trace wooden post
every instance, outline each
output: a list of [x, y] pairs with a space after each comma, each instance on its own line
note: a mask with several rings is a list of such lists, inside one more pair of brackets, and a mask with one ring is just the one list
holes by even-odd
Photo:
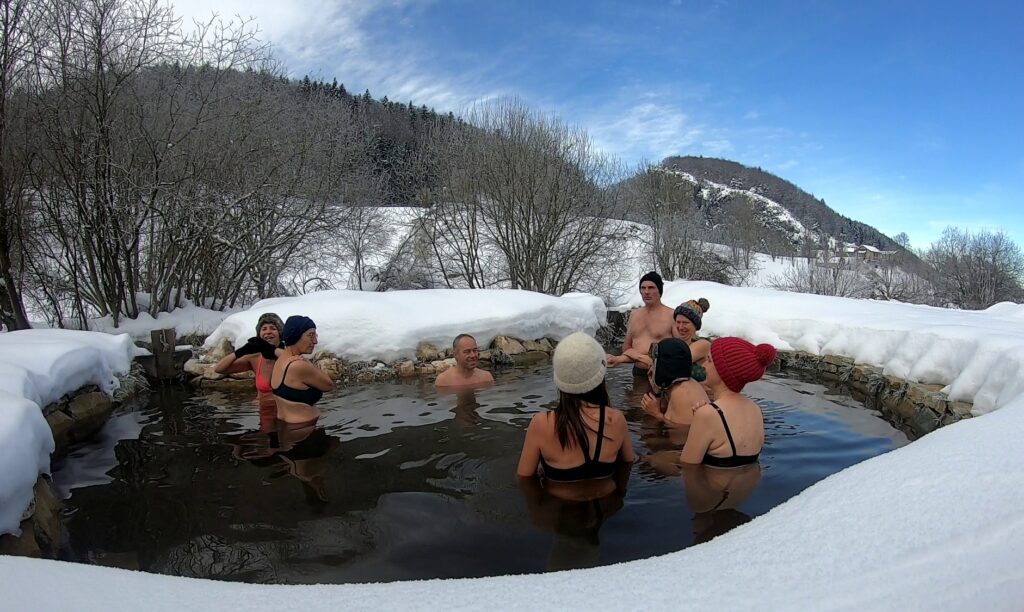
[[152, 351], [154, 355], [155, 363], [156, 377], [161, 380], [173, 379], [176, 375], [174, 359], [176, 343], [176, 334], [174, 328], [171, 329], [153, 330], [151, 333]]

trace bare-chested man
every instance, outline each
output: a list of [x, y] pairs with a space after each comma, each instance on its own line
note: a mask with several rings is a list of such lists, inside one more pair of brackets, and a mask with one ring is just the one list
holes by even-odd
[[460, 334], [453, 340], [453, 355], [456, 362], [455, 366], [441, 373], [435, 381], [435, 387], [465, 387], [481, 385], [493, 382], [493, 377], [490, 372], [478, 368], [479, 356], [479, 351], [476, 341], [470, 334]]
[[608, 356], [608, 365], [613, 366], [625, 363], [633, 363], [633, 374], [645, 376], [650, 365], [648, 354], [651, 345], [663, 339], [673, 336], [674, 325], [672, 308], [661, 303], [663, 280], [657, 272], [651, 271], [641, 278], [639, 286], [641, 297], [644, 303], [642, 308], [631, 311], [626, 335], [620, 356]]

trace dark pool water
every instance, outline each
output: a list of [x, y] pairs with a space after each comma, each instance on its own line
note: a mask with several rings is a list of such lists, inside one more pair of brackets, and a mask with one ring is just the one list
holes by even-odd
[[[170, 574], [252, 582], [326, 583], [498, 575], [610, 564], [674, 551], [711, 538], [768, 511], [831, 473], [907, 443], [907, 438], [869, 410], [816, 384], [771, 376], [745, 389], [765, 410], [766, 444], [759, 466], [739, 471], [697, 468], [681, 474], [670, 458], [682, 444], [635, 410], [626, 411], [638, 453], [646, 457], [619, 478], [623, 486], [603, 499], [565, 502], [537, 486], [521, 486], [514, 474], [528, 418], [556, 398], [548, 367], [499, 373], [496, 386], [469, 396], [440, 395], [426, 382], [376, 384], [341, 390], [322, 402], [323, 415], [315, 430], [282, 431], [262, 417], [252, 395], [200, 394], [178, 386], [158, 390], [140, 407], [115, 414], [96, 443], [76, 449], [55, 468], [54, 481], [64, 496], [69, 542], [65, 555], [69, 560]], [[611, 370], [608, 385], [617, 408], [638, 401], [628, 370]]]

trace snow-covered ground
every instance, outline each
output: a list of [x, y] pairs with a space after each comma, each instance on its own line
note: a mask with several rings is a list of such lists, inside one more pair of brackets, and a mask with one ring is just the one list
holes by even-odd
[[[708, 543], [664, 556], [612, 566], [557, 574], [358, 585], [282, 586], [248, 585], [169, 577], [91, 566], [8, 557], [0, 557], [0, 588], [10, 609], [137, 609], [142, 601], [148, 609], [280, 608], [312, 610], [344, 608], [453, 609], [515, 608], [522, 609], [720, 608], [733, 609], [1019, 609], [1024, 597], [1024, 375], [1024, 305], [1001, 304], [977, 313], [891, 303], [816, 296], [694, 282], [667, 283], [663, 302], [673, 306], [689, 298], [707, 297], [712, 305], [703, 322], [706, 333], [736, 335], [786, 348], [844, 355], [908, 378], [948, 384], [952, 397], [975, 402], [979, 417], [950, 425], [911, 444], [837, 473], [760, 517]], [[506, 291], [374, 293], [334, 292], [268, 303], [228, 318], [215, 333], [237, 339], [248, 336], [259, 311], [273, 309], [281, 315], [304, 313], [317, 320], [323, 349], [387, 359], [410, 349], [403, 328], [416, 328], [421, 338], [443, 339], [465, 329], [489, 338], [505, 320], [528, 326], [519, 335], [564, 335], [558, 331], [543, 331], [535, 318], [577, 317], [559, 329], [585, 328], [603, 315], [592, 296], [534, 299]], [[97, 350], [91, 364], [79, 359], [58, 378], [80, 380], [106, 353]], [[38, 368], [52, 378], [61, 355], [38, 353]], [[36, 352], [35, 345], [17, 331], [8, 352]], [[24, 387], [4, 386], [16, 399]]]

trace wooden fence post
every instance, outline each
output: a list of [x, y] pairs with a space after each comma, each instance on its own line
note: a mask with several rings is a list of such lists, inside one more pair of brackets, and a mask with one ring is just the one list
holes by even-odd
[[154, 356], [155, 362], [156, 377], [161, 380], [173, 379], [176, 375], [174, 358], [176, 345], [176, 333], [174, 328], [151, 331], [152, 352]]

